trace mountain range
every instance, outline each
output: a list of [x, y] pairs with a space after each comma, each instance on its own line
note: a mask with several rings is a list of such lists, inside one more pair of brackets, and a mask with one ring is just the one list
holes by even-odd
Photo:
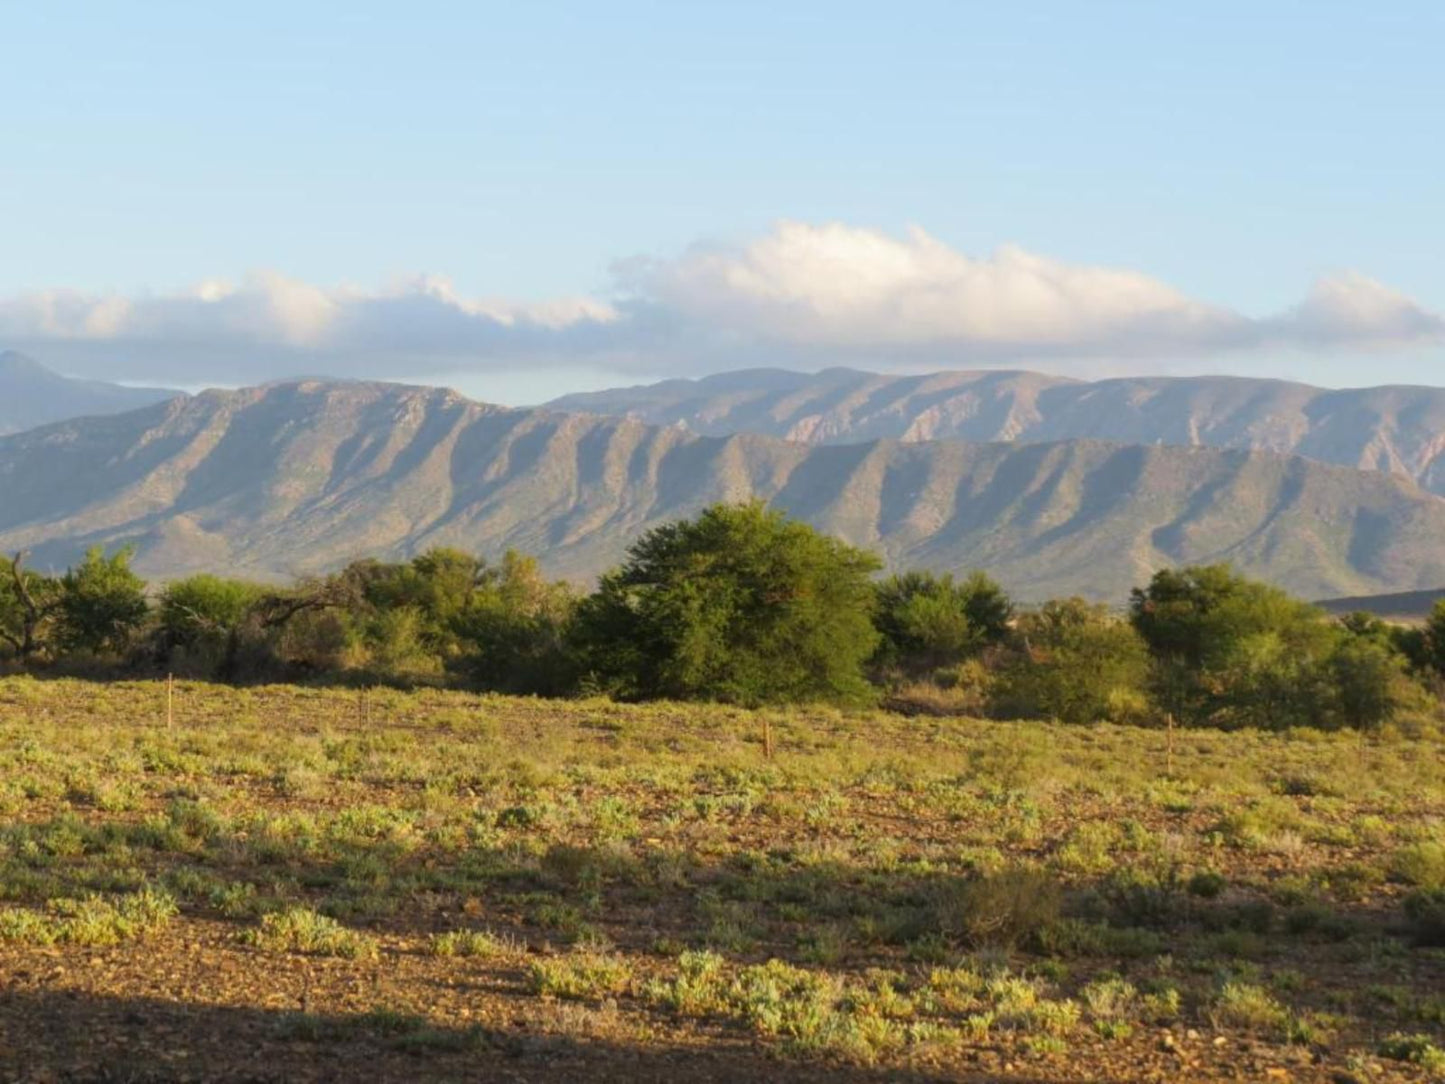
[[1253, 449], [1300, 455], [1327, 463], [1406, 475], [1436, 494], [1445, 494], [1445, 388], [1390, 386], [1334, 391], [1286, 381], [1230, 377], [1124, 378], [1087, 382], [1021, 371], [945, 372], [919, 376], [888, 376], [848, 369], [831, 369], [815, 374], [761, 369], [562, 397], [547, 405], [553, 409], [630, 415], [657, 425], [682, 424], [705, 435], [753, 432], [809, 443], [840, 444], [880, 439], [1036, 442], [1088, 439], [1128, 443]]
[[166, 389], [137, 387], [65, 377], [50, 370], [31, 358], [14, 351], [0, 352], [0, 434], [15, 432], [51, 422], [84, 416], [111, 414], [130, 410], [176, 397], [180, 392]]
[[[0, 438], [0, 548], [30, 550], [32, 564], [59, 568], [92, 544], [135, 544], [139, 569], [160, 579], [202, 569], [262, 578], [328, 570], [358, 556], [402, 557], [439, 544], [494, 555], [509, 545], [537, 554], [552, 574], [585, 581], [618, 560], [640, 532], [718, 501], [760, 496], [849, 541], [874, 548], [896, 566], [988, 570], [1026, 601], [1070, 592], [1115, 601], [1163, 564], [1224, 560], [1311, 598], [1413, 590], [1445, 584], [1445, 502], [1402, 475], [1366, 472], [1275, 452], [1091, 440], [987, 442], [871, 438], [848, 444], [788, 440], [762, 433], [705, 434], [625, 416], [486, 406], [447, 390], [390, 384], [305, 381], [173, 399], [122, 414], [61, 422]], [[1016, 383], [1042, 389], [1039, 379], [1019, 374]], [[978, 377], [973, 383], [1000, 388], [1006, 380]], [[1041, 434], [1038, 424], [1014, 436]]]

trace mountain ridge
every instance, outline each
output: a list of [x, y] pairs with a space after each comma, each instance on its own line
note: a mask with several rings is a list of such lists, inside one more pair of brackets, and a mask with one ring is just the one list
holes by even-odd
[[563, 396], [544, 405], [549, 408], [633, 415], [654, 424], [685, 424], [702, 434], [747, 431], [815, 443], [847, 443], [870, 438], [1038, 441], [1096, 438], [1138, 444], [1194, 445], [1282, 452], [1353, 468], [1405, 474], [1436, 494], [1445, 494], [1445, 388], [1398, 384], [1358, 389], [1330, 389], [1276, 379], [1230, 376], [1194, 377], [1121, 377], [1089, 382], [1020, 370], [947, 371], [909, 376], [887, 376], [854, 369], [828, 369], [812, 375], [779, 370], [749, 370], [696, 380], [676, 379], [653, 384]]
[[181, 391], [159, 388], [135, 387], [63, 376], [17, 350], [0, 351], [0, 435], [16, 432], [53, 422], [79, 417], [124, 412], [182, 395]]
[[1114, 601], [1163, 565], [1222, 559], [1312, 598], [1412, 590], [1445, 584], [1445, 557], [1433, 549], [1445, 532], [1445, 502], [1407, 481], [1270, 453], [1196, 447], [1140, 446], [1088, 440], [1028, 444], [878, 440], [857, 444], [807, 444], [747, 433], [713, 437], [629, 418], [486, 405], [445, 389], [386, 384], [307, 381], [231, 391], [210, 391], [120, 415], [59, 423], [0, 439], [0, 549], [30, 551], [36, 565], [61, 566], [92, 544], [135, 544], [139, 569], [160, 578], [202, 570], [273, 578], [322, 571], [362, 556], [400, 558], [438, 544], [494, 555], [510, 545], [537, 554], [551, 573], [585, 581], [615, 562], [641, 532], [717, 501], [761, 497], [849, 541], [876, 549], [895, 567], [985, 568], [1027, 601], [1071, 592]]

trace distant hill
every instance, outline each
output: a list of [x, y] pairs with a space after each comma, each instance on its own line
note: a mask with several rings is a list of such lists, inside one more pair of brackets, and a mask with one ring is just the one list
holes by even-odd
[[1416, 623], [1424, 621], [1430, 614], [1436, 603], [1445, 598], [1445, 589], [1429, 590], [1379, 595], [1355, 596], [1322, 600], [1317, 605], [1332, 613], [1342, 615], [1357, 612], [1367, 612], [1388, 620], [1404, 623]]
[[631, 415], [655, 425], [682, 423], [705, 435], [751, 432], [815, 443], [849, 443], [886, 437], [904, 440], [1044, 441], [1095, 439], [1129, 443], [1244, 448], [1300, 455], [1328, 463], [1405, 474], [1437, 494], [1445, 494], [1445, 388], [1401, 386], [1331, 391], [1286, 381], [1229, 377], [1126, 378], [1087, 382], [1016, 371], [948, 372], [919, 376], [884, 376], [844, 368], [812, 374], [760, 369], [561, 397], [550, 408]]
[[0, 550], [29, 549], [36, 565], [62, 566], [92, 543], [135, 543], [142, 570], [162, 578], [200, 569], [255, 576], [283, 576], [335, 567], [357, 556], [400, 557], [440, 544], [493, 554], [511, 545], [538, 554], [551, 573], [585, 580], [615, 562], [643, 531], [719, 500], [762, 496], [838, 536], [879, 551], [896, 565], [950, 569], [987, 568], [1025, 600], [1070, 593], [1117, 601], [1162, 564], [1223, 560], [1310, 597], [1411, 590], [1445, 583], [1445, 502], [1409, 482], [1274, 454], [1077, 441], [1030, 445], [879, 440], [855, 445], [809, 445], [754, 435], [710, 437], [624, 418], [492, 407], [444, 390], [380, 384], [303, 382], [229, 392], [213, 391], [120, 415], [61, 423], [0, 439]]
[[25, 355], [12, 351], [0, 352], [0, 434], [16, 432], [36, 426], [78, 417], [118, 413], [170, 399], [183, 393], [174, 390], [131, 387], [97, 381], [83, 380], [61, 376]]

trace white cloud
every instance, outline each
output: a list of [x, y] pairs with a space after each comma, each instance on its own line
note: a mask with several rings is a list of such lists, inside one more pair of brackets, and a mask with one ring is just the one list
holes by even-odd
[[430, 310], [433, 319], [454, 321], [453, 334], [470, 321], [483, 336], [496, 327], [560, 328], [582, 321], [605, 323], [617, 316], [609, 304], [592, 299], [561, 299], [533, 305], [461, 298], [444, 276], [421, 276], [372, 293], [354, 287], [322, 288], [269, 271], [252, 274], [239, 286], [224, 280], [207, 280], [177, 294], [134, 298], [86, 295], [75, 291], [53, 290], [0, 301], [0, 335], [16, 338], [94, 341], [126, 340], [138, 342], [271, 346], [316, 351], [348, 351], [367, 347], [356, 335], [371, 326], [378, 315], [395, 317], [408, 310]]
[[1342, 344], [1384, 347], [1406, 345], [1442, 337], [1445, 322], [1440, 315], [1430, 312], [1408, 297], [1359, 273], [1349, 272], [1321, 279], [1312, 288], [1303, 302], [1279, 320], [1263, 322], [1266, 328], [1273, 327], [1282, 338], [1295, 344], [1327, 346]]
[[633, 265], [628, 275], [648, 299], [705, 323], [738, 324], [783, 340], [826, 345], [890, 346], [927, 343], [1014, 347], [1040, 345], [1082, 348], [1139, 333], [1190, 335], [1235, 322], [1229, 315], [1192, 301], [1166, 285], [1133, 271], [1070, 265], [1009, 246], [981, 260], [962, 254], [916, 228], [900, 240], [875, 231], [836, 224], [820, 226], [782, 222], [772, 234], [736, 249], [698, 248], [671, 262]]
[[1166, 284], [1134, 270], [1070, 264], [1008, 245], [981, 259], [960, 253], [916, 227], [901, 238], [841, 224], [813, 225], [785, 221], [770, 234], [738, 247], [698, 246], [673, 261], [628, 261], [618, 272], [646, 303], [697, 326], [736, 329], [777, 342], [847, 351], [934, 350], [941, 358], [1008, 359], [1032, 355], [1098, 358], [1144, 354], [1188, 355], [1260, 347], [1320, 348], [1411, 345], [1445, 336], [1445, 321], [1398, 292], [1354, 272], [1320, 280], [1294, 310], [1260, 319], [1192, 299]]
[[669, 260], [633, 258], [617, 265], [614, 298], [564, 298], [534, 304], [466, 298], [444, 276], [420, 276], [377, 289], [317, 286], [270, 272], [256, 273], [237, 283], [212, 279], [172, 294], [119, 297], [53, 289], [0, 300], [0, 345], [28, 349], [80, 372], [171, 380], [245, 382], [305, 372], [391, 376], [586, 364], [656, 374], [761, 363], [811, 366], [856, 360], [912, 367], [1079, 360], [1080, 365], [1138, 356], [1188, 358], [1265, 348], [1303, 350], [1395, 348], [1445, 340], [1445, 321], [1413, 300], [1357, 273], [1321, 279], [1296, 307], [1259, 318], [1202, 302], [1138, 271], [1067, 263], [1009, 245], [981, 258], [962, 253], [917, 228], [899, 236], [841, 224], [782, 222], [766, 235], [736, 246], [698, 245]]

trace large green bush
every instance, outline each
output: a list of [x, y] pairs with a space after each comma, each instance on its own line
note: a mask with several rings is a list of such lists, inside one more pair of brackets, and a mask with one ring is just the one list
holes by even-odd
[[607, 576], [579, 609], [576, 640], [584, 669], [599, 688], [627, 698], [667, 697], [712, 699], [747, 704], [817, 700], [864, 702], [873, 696], [862, 670], [880, 640], [870, 618], [875, 594], [869, 577], [880, 565], [875, 557], [757, 503], [712, 506], [694, 519], [654, 529], [633, 546], [623, 567]]
[[232, 680], [245, 676], [243, 654], [250, 654], [249, 665], [263, 664], [267, 654], [255, 619], [257, 608], [266, 591], [259, 584], [202, 573], [168, 583], [160, 594], [157, 607], [158, 654], [171, 669], [196, 676]]
[[571, 690], [576, 675], [567, 640], [577, 595], [567, 584], [546, 580], [534, 558], [508, 550], [499, 565], [490, 567], [465, 607], [455, 614], [450, 623], [465, 651], [459, 667], [476, 684], [499, 691], [561, 694]]
[[1144, 643], [1129, 623], [1111, 614], [1107, 608], [1075, 598], [1048, 602], [1036, 612], [1020, 616], [1012, 648], [992, 691], [991, 702], [993, 713], [1013, 717], [1052, 718], [1071, 723], [1089, 723], [1103, 720], [1126, 721], [1142, 715], [1147, 707], [1145, 689], [1149, 671], [1149, 657]]
[[133, 548], [123, 547], [107, 558], [102, 547], [92, 547], [80, 564], [69, 569], [61, 579], [57, 615], [57, 640], [60, 648], [71, 651], [84, 651], [100, 654], [124, 650], [145, 622], [149, 612], [145, 581], [130, 568]]
[[895, 668], [913, 677], [953, 666], [1006, 637], [1014, 607], [999, 585], [978, 571], [960, 581], [947, 573], [911, 571], [890, 576], [877, 585], [875, 622], [882, 638], [875, 661], [881, 666]]
[[1293, 726], [1377, 726], [1392, 717], [1409, 697], [1404, 661], [1395, 639], [1377, 623], [1356, 617], [1342, 622], [1272, 586], [1248, 580], [1223, 564], [1161, 571], [1131, 598], [1131, 620], [1149, 646], [1153, 660], [1152, 692], [1161, 709], [1189, 723], [1282, 730]]

